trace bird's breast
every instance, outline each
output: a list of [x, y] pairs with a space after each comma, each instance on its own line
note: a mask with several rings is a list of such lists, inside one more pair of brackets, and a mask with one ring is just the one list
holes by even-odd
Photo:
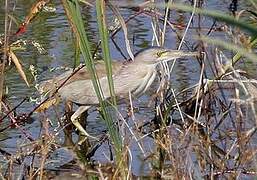
[[145, 92], [147, 90], [154, 80], [156, 76], [156, 73], [155, 66], [151, 65], [143, 65], [139, 65], [129, 66], [117, 75], [114, 76], [114, 83], [115, 91], [118, 96], [127, 97], [128, 97], [130, 91], [133, 96], [138, 96]]

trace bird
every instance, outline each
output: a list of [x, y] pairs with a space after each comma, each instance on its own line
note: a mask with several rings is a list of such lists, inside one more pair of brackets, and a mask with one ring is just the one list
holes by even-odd
[[[186, 52], [178, 50], [173, 50], [157, 46], [153, 46], [141, 50], [136, 53], [133, 60], [119, 61], [112, 61], [113, 82], [115, 95], [119, 100], [124, 99], [129, 99], [129, 93], [134, 97], [139, 97], [147, 91], [156, 78], [158, 64], [162, 62], [167, 62], [179, 58], [189, 56], [196, 56], [197, 52]], [[94, 138], [86, 131], [78, 121], [78, 117], [92, 106], [98, 106], [99, 101], [94, 89], [90, 74], [86, 67], [80, 69], [73, 75], [73, 70], [69, 70], [58, 76], [42, 82], [39, 87], [40, 93], [54, 93], [58, 87], [58, 93], [61, 99], [68, 100], [80, 106], [71, 117], [71, 121], [74, 125], [83, 135]], [[107, 73], [104, 62], [102, 61], [96, 61], [95, 67], [103, 94], [104, 100], [106, 100], [111, 97], [108, 84]]]

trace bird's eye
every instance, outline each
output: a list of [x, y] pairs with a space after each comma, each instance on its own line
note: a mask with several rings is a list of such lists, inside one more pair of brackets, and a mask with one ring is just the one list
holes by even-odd
[[169, 51], [158, 51], [157, 54], [158, 59], [159, 58], [163, 56], [165, 56], [165, 54]]
[[160, 52], [157, 52], [157, 57], [161, 57], [163, 52], [162, 51], [158, 51]]

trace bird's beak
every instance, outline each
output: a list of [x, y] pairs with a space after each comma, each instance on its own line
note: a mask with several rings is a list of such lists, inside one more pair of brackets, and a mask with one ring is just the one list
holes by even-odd
[[176, 50], [166, 50], [162, 52], [161, 52], [159, 56], [161, 56], [158, 59], [159, 62], [168, 61], [179, 58], [183, 57], [187, 57], [196, 56], [200, 53], [196, 52], [187, 52]]

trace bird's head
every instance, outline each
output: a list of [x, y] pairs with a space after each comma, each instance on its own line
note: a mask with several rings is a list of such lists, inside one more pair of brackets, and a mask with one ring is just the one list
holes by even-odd
[[147, 64], [156, 64], [165, 61], [169, 61], [178, 58], [189, 56], [195, 56], [198, 54], [194, 52], [185, 52], [183, 51], [166, 49], [161, 47], [155, 46], [157, 47], [152, 47], [145, 49], [141, 50], [135, 54], [135, 61]]

